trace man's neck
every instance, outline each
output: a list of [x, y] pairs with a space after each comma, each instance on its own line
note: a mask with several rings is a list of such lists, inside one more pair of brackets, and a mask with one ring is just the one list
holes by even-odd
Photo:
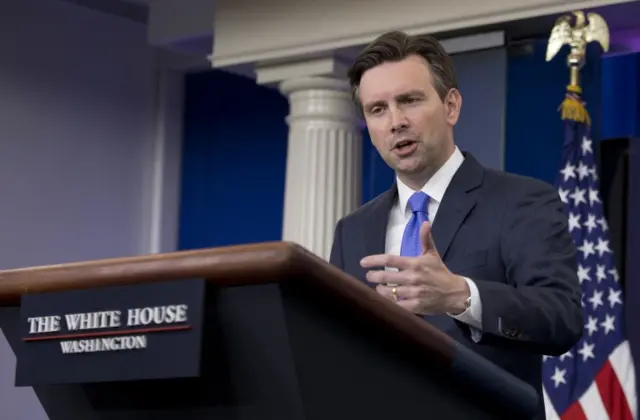
[[420, 173], [416, 174], [397, 174], [398, 178], [406, 185], [414, 191], [420, 191], [437, 171], [438, 169], [426, 171], [430, 168], [425, 168], [425, 170]]

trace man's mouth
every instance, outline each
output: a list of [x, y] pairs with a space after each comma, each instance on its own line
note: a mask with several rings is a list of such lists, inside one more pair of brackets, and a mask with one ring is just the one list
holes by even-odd
[[400, 157], [407, 157], [412, 155], [416, 151], [418, 146], [418, 142], [414, 140], [401, 140], [394, 144], [392, 151], [395, 154]]
[[417, 143], [413, 140], [402, 140], [396, 143], [395, 143], [392, 149], [392, 150], [397, 149], [403, 149], [407, 147], [413, 145], [411, 144]]

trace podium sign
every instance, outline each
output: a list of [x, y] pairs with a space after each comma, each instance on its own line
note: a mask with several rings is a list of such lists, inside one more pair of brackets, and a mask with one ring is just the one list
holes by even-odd
[[23, 340], [17, 354], [16, 386], [31, 386], [35, 385], [106, 382], [199, 376], [201, 355], [205, 291], [205, 281], [200, 279], [54, 292], [22, 296], [20, 333]]

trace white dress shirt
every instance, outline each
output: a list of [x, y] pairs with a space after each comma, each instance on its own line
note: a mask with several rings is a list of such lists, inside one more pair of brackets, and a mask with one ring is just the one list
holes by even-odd
[[[390, 211], [386, 235], [385, 250], [386, 254], [400, 255], [403, 234], [406, 226], [412, 216], [412, 212], [408, 205], [408, 200], [415, 191], [410, 188], [397, 177], [398, 199]], [[428, 205], [428, 219], [433, 223], [437, 223], [436, 215], [441, 202], [451, 180], [458, 169], [464, 161], [464, 156], [456, 146], [454, 152], [441, 168], [431, 177], [421, 190], [430, 197]], [[477, 287], [471, 279], [463, 277], [467, 282], [470, 290], [471, 304], [469, 308], [459, 315], [449, 315], [458, 320], [465, 323], [471, 327], [472, 338], [478, 342], [482, 328], [482, 307]]]

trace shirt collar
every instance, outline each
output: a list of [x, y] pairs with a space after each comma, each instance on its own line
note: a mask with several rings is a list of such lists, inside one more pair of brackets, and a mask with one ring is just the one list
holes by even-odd
[[[464, 161], [464, 157], [460, 150], [456, 146], [454, 151], [447, 161], [441, 167], [428, 181], [421, 190], [429, 196], [431, 200], [438, 202], [442, 201], [444, 194], [453, 177]], [[415, 191], [405, 184], [396, 176], [397, 187], [398, 191], [398, 202], [401, 210], [406, 211], [408, 200]]]

